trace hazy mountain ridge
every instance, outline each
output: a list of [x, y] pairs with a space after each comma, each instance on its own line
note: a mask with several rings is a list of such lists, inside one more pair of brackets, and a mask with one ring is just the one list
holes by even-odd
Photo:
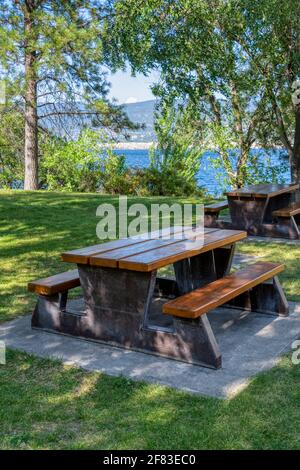
[[124, 106], [125, 111], [132, 122], [145, 125], [145, 128], [137, 131], [130, 132], [130, 143], [138, 142], [149, 143], [157, 140], [156, 135], [154, 129], [154, 120], [155, 100], [148, 100], [148, 101], [126, 104]]
[[[145, 128], [129, 132], [130, 140], [125, 142], [125, 138], [120, 136], [120, 145], [124, 144], [133, 147], [134, 143], [148, 144], [157, 140], [154, 129], [154, 116], [155, 100], [148, 100], [148, 101], [126, 104], [123, 105], [125, 111], [132, 122], [140, 124], [144, 124]], [[76, 138], [83, 123], [88, 127], [92, 127], [92, 119], [88, 115], [80, 117], [80, 121], [79, 123], [75, 116], [72, 115], [68, 116], [64, 116], [64, 121], [60, 123], [59, 118], [55, 117], [51, 118], [42, 118], [40, 121], [40, 125], [59, 136], [62, 137]], [[44, 113], [49, 114], [58, 111], [65, 111], [65, 106], [61, 104], [55, 107], [50, 104], [42, 108]], [[76, 104], [78, 111], [83, 111], [86, 109], [84, 105], [80, 103]]]

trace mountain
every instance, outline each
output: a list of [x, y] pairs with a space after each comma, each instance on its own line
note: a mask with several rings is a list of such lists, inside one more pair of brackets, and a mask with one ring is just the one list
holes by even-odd
[[[144, 124], [145, 128], [135, 131], [130, 132], [130, 142], [133, 144], [137, 142], [148, 143], [156, 141], [156, 136], [154, 130], [154, 116], [155, 100], [150, 100], [148, 101], [133, 103], [123, 105], [126, 112], [133, 123]], [[75, 137], [78, 135], [83, 120], [87, 126], [92, 126], [90, 117], [80, 118], [80, 123], [75, 116], [64, 116], [64, 125], [59, 125], [57, 118], [42, 118], [40, 124], [44, 127], [55, 133], [57, 135], [64, 137], [68, 136]], [[54, 108], [50, 103], [47, 107], [43, 107], [43, 113], [50, 113], [57, 110], [65, 110], [65, 104], [58, 105]], [[77, 103], [78, 110], [83, 111], [85, 108], [82, 103]], [[125, 139], [120, 138], [121, 142]]]
[[145, 125], [145, 128], [130, 133], [131, 138], [130, 139], [131, 142], [151, 142], [156, 141], [156, 137], [154, 129], [154, 118], [155, 100], [148, 100], [148, 101], [126, 104], [124, 105], [124, 109], [132, 122]]

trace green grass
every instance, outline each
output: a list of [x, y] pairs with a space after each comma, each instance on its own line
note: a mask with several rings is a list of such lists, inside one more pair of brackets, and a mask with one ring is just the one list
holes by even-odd
[[300, 302], [300, 244], [294, 245], [288, 244], [283, 241], [279, 243], [265, 242], [252, 242], [239, 243], [238, 251], [242, 253], [250, 254], [257, 257], [271, 261], [284, 263], [286, 268], [279, 276], [281, 282], [288, 300]]
[[[80, 194], [14, 191], [10, 192], [0, 192], [0, 212], [1, 216], [0, 233], [0, 249], [1, 259], [0, 282], [0, 322], [31, 311], [35, 301], [34, 295], [27, 293], [27, 285], [28, 281], [74, 268], [74, 265], [69, 265], [60, 261], [60, 252], [95, 244], [100, 242], [96, 235], [96, 225], [100, 219], [96, 215], [96, 209], [100, 203], [112, 203], [117, 209], [118, 197], [89, 194]], [[151, 203], [171, 203], [176, 200], [166, 198], [128, 198], [128, 205], [135, 203], [144, 203], [148, 208]], [[183, 200], [177, 199], [178, 202], [188, 202]]]
[[[56, 361], [44, 360], [18, 352], [9, 351], [6, 366], [0, 366], [0, 448], [7, 449], [141, 449], [299, 449], [300, 445], [300, 366], [292, 365], [290, 358], [286, 356], [277, 367], [253, 379], [247, 388], [232, 400], [220, 400], [200, 397], [159, 386], [133, 382], [124, 378], [114, 378], [96, 373], [88, 373], [77, 368], [67, 367]], [[117, 204], [117, 198], [96, 195], [12, 192], [0, 192], [0, 211], [1, 215], [0, 238], [1, 269], [0, 274], [0, 322], [31, 312], [35, 298], [25, 290], [28, 280], [65, 270], [68, 266], [61, 263], [59, 254], [65, 250], [96, 243], [96, 208], [103, 201]], [[286, 244], [251, 243], [240, 244], [238, 248], [241, 252], [256, 254], [265, 258], [286, 263], [286, 271], [280, 276], [289, 299], [299, 301], [300, 291], [299, 287], [300, 271], [299, 263], [300, 247]], [[157, 198], [141, 200], [147, 204], [163, 201]]]
[[245, 391], [232, 400], [220, 400], [189, 395], [185, 393], [159, 386], [133, 382], [124, 378], [114, 378], [96, 373], [88, 373], [76, 368], [67, 367], [55, 361], [38, 359], [20, 352], [9, 352], [7, 366], [0, 366], [0, 449], [7, 449], [214, 449], [300, 449], [300, 414], [299, 410], [300, 390], [300, 367], [292, 365], [289, 359], [285, 358], [278, 367], [255, 378]]

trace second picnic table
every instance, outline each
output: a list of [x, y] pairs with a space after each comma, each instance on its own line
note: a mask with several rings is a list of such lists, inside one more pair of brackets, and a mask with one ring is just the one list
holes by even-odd
[[[300, 239], [300, 204], [294, 202], [295, 192], [299, 189], [299, 184], [259, 184], [249, 186], [239, 189], [234, 189], [225, 193], [227, 197], [227, 204], [225, 201], [210, 205], [205, 207], [206, 221], [206, 226], [211, 227], [228, 228], [246, 230], [249, 235], [255, 235], [296, 239]], [[229, 221], [219, 219], [219, 212], [227, 207], [229, 208], [230, 216], [231, 220]]]

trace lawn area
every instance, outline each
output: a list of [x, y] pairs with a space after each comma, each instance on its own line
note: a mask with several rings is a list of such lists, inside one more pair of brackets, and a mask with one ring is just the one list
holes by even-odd
[[[289, 357], [285, 357], [277, 367], [253, 379], [248, 388], [232, 400], [220, 400], [194, 396], [159, 386], [133, 382], [123, 378], [114, 378], [65, 366], [58, 362], [36, 358], [19, 352], [9, 351], [6, 366], [0, 366], [0, 449], [142, 449], [300, 449], [300, 366], [293, 365]], [[60, 261], [60, 253], [65, 250], [97, 243], [96, 232], [96, 207], [103, 202], [117, 203], [119, 199], [91, 194], [71, 194], [12, 192], [0, 192], [0, 207], [1, 215], [0, 238], [1, 267], [0, 274], [0, 321], [7, 321], [19, 315], [30, 313], [34, 303], [34, 296], [27, 294], [26, 287], [28, 280], [65, 270], [69, 267]], [[240, 252], [263, 256], [269, 260], [286, 262], [286, 270], [280, 277], [289, 300], [300, 301], [300, 245], [247, 242], [238, 246]], [[169, 202], [167, 198], [139, 199], [133, 202]]]
[[[35, 296], [26, 292], [28, 281], [74, 268], [74, 265], [69, 265], [60, 261], [60, 252], [95, 244], [100, 242], [96, 235], [96, 226], [100, 218], [96, 216], [96, 210], [99, 204], [106, 203], [112, 203], [117, 209], [118, 197], [89, 194], [52, 193], [38, 192], [33, 193], [20, 191], [8, 192], [0, 192], [0, 211], [1, 215], [0, 236], [1, 269], [0, 276], [0, 322], [31, 311], [35, 301]], [[152, 203], [190, 202], [186, 200], [161, 198], [128, 198], [128, 205], [135, 203], [144, 203], [147, 207]]]
[[88, 373], [76, 368], [66, 367], [55, 361], [39, 359], [17, 352], [9, 352], [7, 367], [0, 366], [0, 449], [7, 449], [152, 449], [300, 449], [300, 412], [299, 408], [300, 394], [300, 367], [293, 365], [287, 357], [274, 369], [255, 378], [250, 386], [235, 398], [229, 401], [193, 396], [164, 387], [133, 382], [123, 378], [114, 378], [96, 373]]

